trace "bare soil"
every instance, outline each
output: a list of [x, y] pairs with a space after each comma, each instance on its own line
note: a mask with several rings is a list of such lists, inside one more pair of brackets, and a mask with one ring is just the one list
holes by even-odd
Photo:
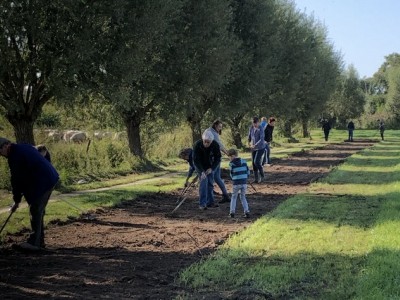
[[[170, 193], [160, 193], [144, 196], [138, 199], [124, 202], [116, 208], [97, 210], [95, 220], [78, 219], [67, 222], [52, 222], [46, 230], [46, 238], [47, 250], [39, 253], [24, 253], [13, 250], [12, 244], [23, 241], [26, 237], [26, 232], [7, 237], [0, 251], [0, 290], [2, 299], [40, 299], [44, 298], [63, 299], [170, 299], [185, 295], [190, 299], [254, 299], [257, 295], [245, 295], [239, 291], [229, 294], [216, 291], [212, 293], [201, 293], [180, 285], [176, 280], [180, 271], [210, 254], [230, 236], [248, 226], [261, 216], [270, 212], [286, 199], [294, 195], [305, 191], [309, 184], [327, 175], [331, 167], [340, 164], [350, 155], [372, 145], [374, 141], [365, 140], [351, 143], [331, 144], [319, 149], [295, 154], [288, 158], [273, 161], [273, 165], [266, 168], [266, 180], [262, 183], [253, 185], [256, 191], [249, 185], [248, 192], [248, 199], [252, 217], [248, 219], [243, 218], [240, 200], [237, 206], [236, 219], [229, 218], [229, 202], [201, 212], [198, 208], [197, 190], [193, 189], [188, 192], [188, 198], [175, 213], [171, 214], [182, 191], [180, 190]], [[226, 169], [223, 175], [228, 191], [232, 188]]]

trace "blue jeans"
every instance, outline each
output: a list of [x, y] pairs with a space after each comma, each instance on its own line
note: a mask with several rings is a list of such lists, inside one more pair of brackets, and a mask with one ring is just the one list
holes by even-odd
[[265, 165], [266, 163], [270, 164], [271, 163], [270, 154], [270, 148], [269, 143], [266, 143], [265, 151], [262, 162], [262, 165]]
[[265, 151], [265, 149], [262, 149], [258, 150], [252, 151], [252, 165], [254, 173], [255, 179], [256, 181], [259, 177], [259, 173], [262, 178], [264, 177], [264, 173], [262, 165], [262, 158]]
[[239, 193], [240, 191], [240, 199], [242, 204], [243, 210], [244, 208], [244, 213], [248, 213], [249, 212], [249, 208], [248, 203], [246, 199], [246, 196], [247, 184], [241, 184], [237, 185], [233, 185], [233, 189], [230, 206], [230, 213], [235, 213], [236, 209], [236, 204]]
[[201, 172], [198, 172], [198, 177], [200, 182], [199, 185], [199, 205], [203, 207], [205, 207], [214, 203], [213, 187], [214, 183], [214, 172], [212, 172], [203, 179], [201, 179]]
[[221, 190], [223, 194], [223, 195], [228, 196], [227, 190], [223, 181], [221, 177], [221, 173], [220, 164], [219, 164], [216, 169], [215, 169], [213, 173], [214, 173], [214, 180], [217, 185], [218, 185]]

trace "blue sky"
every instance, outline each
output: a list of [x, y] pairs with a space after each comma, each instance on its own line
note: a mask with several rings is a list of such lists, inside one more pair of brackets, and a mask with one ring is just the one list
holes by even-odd
[[371, 77], [379, 68], [385, 60], [385, 56], [395, 52], [400, 54], [400, 0], [293, 0], [299, 10], [304, 12], [308, 15], [312, 15], [323, 24], [327, 28], [329, 40], [333, 43], [336, 50], [341, 52], [346, 67], [352, 63], [357, 70], [360, 78], [367, 77]]

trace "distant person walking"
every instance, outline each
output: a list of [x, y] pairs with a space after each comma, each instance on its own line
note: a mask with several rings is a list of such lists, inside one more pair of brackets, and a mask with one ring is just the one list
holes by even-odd
[[347, 126], [348, 132], [348, 141], [353, 141], [353, 133], [355, 129], [355, 125], [354, 125], [353, 121], [350, 121]]
[[[225, 147], [220, 138], [222, 131], [223, 123], [219, 120], [215, 120], [212, 125], [212, 126], [207, 129], [208, 130], [212, 133], [214, 137], [214, 141], [218, 143], [221, 151], [222, 153], [227, 154], [227, 149], [226, 151]], [[214, 180], [221, 190], [222, 194], [223, 194], [222, 199], [219, 203], [231, 202], [230, 201], [230, 200], [227, 190], [223, 181], [221, 177], [221, 166], [220, 168], [221, 163], [220, 162], [214, 172]]]
[[328, 141], [329, 134], [331, 129], [331, 126], [328, 120], [326, 119], [322, 121], [322, 128], [324, 132], [324, 135], [325, 141]]
[[264, 154], [265, 150], [264, 132], [263, 128], [259, 124], [259, 117], [253, 117], [252, 125], [249, 130], [248, 139], [249, 144], [252, 151], [252, 163], [254, 175], [254, 183], [260, 183], [264, 178], [264, 173], [262, 163], [262, 158]]
[[384, 138], [385, 125], [383, 121], [384, 120], [378, 120], [379, 122], [379, 127], [380, 135], [383, 142]]
[[59, 180], [59, 176], [57, 172], [48, 160], [42, 156], [36, 148], [27, 144], [15, 144], [4, 138], [0, 138], [0, 155], [7, 158], [11, 175], [11, 182], [14, 204], [10, 210], [16, 211], [24, 196], [29, 206], [31, 221], [31, 226], [32, 232], [27, 241], [19, 245], [21, 249], [33, 251], [39, 250], [45, 246], [44, 235], [44, 225], [43, 220], [45, 213], [45, 209], [54, 187]]
[[250, 172], [247, 164], [246, 160], [242, 159], [238, 156], [238, 151], [234, 149], [228, 150], [228, 154], [230, 161], [229, 165], [230, 169], [230, 175], [232, 179], [233, 187], [232, 195], [230, 205], [230, 217], [234, 219], [236, 208], [236, 204], [238, 196], [240, 195], [240, 198], [244, 212], [244, 217], [248, 219], [250, 212], [248, 203], [246, 198], [247, 182], [248, 177]]
[[198, 140], [193, 147], [193, 162], [200, 181], [199, 188], [199, 208], [204, 211], [208, 207], [214, 207], [219, 206], [214, 203], [213, 187], [214, 181], [214, 172], [217, 168], [221, 161], [221, 153], [218, 142], [214, 141], [214, 136], [209, 130], [205, 130], [202, 135], [202, 139]]

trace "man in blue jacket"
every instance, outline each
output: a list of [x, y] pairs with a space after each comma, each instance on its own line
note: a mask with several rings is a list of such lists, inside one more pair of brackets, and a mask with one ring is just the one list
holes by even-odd
[[30, 145], [26, 144], [17, 144], [11, 143], [8, 139], [0, 137], [0, 155], [7, 158], [11, 175], [11, 181], [14, 204], [10, 210], [16, 211], [23, 196], [29, 205], [31, 220], [31, 226], [32, 232], [26, 242], [20, 244], [20, 248], [27, 250], [36, 251], [44, 247], [44, 226], [43, 221], [45, 209], [53, 189], [59, 179], [59, 175], [53, 166], [41, 155], [37, 149]]

